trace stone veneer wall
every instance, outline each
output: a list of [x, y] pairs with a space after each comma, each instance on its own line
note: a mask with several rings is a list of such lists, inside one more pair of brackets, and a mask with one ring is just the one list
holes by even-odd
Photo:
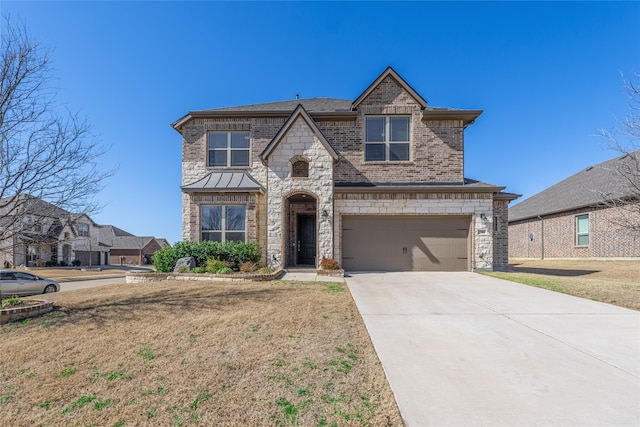
[[224, 194], [216, 193], [198, 193], [191, 195], [183, 193], [183, 196], [187, 196], [189, 200], [187, 205], [188, 209], [187, 222], [189, 224], [188, 233], [183, 229], [184, 240], [189, 241], [200, 241], [200, 206], [207, 205], [244, 205], [246, 208], [246, 239], [249, 243], [250, 241], [259, 242], [258, 225], [259, 213], [258, 215], [259, 205], [257, 202], [258, 196], [254, 194], [244, 193], [228, 193]]
[[[299, 117], [292, 125], [272, 151], [268, 159], [267, 182], [267, 187], [269, 194], [269, 202], [267, 206], [267, 258], [270, 265], [275, 266], [283, 266], [286, 261], [286, 253], [287, 237], [284, 231], [286, 214], [284, 200], [292, 195], [304, 193], [313, 196], [316, 200], [317, 210], [326, 209], [328, 213], [328, 219], [322, 219], [318, 214], [317, 233], [318, 238], [316, 255], [318, 260], [324, 257], [333, 258], [333, 209], [332, 205], [333, 195], [333, 160], [325, 148], [304, 119]], [[292, 167], [291, 159], [304, 157], [309, 160], [309, 178], [291, 177]]]
[[493, 205], [493, 259], [493, 270], [508, 270], [508, 242], [509, 229], [508, 224], [508, 207], [509, 201], [505, 200], [494, 200]]
[[[509, 256], [515, 258], [535, 258], [539, 259], [543, 257], [542, 224], [544, 222], [544, 258], [604, 258], [608, 257], [625, 258], [635, 258], [640, 257], [640, 236], [631, 232], [615, 223], [617, 217], [627, 214], [619, 208], [584, 208], [546, 216], [543, 221], [537, 218], [511, 222], [509, 226]], [[576, 246], [576, 233], [575, 224], [577, 215], [589, 214], [589, 246]], [[528, 237], [533, 234], [533, 241]]]
[[[195, 118], [183, 129], [182, 154], [182, 186], [198, 181], [211, 171], [229, 169], [245, 169], [265, 188], [267, 184], [267, 172], [259, 157], [261, 153], [284, 123], [285, 118]], [[251, 131], [251, 138], [250, 167], [242, 168], [213, 168], [207, 167], [207, 135], [208, 131]], [[199, 219], [195, 223], [192, 214], [197, 206], [192, 206], [193, 202], [191, 194], [182, 193], [182, 220], [183, 240], [192, 240], [199, 241]], [[266, 206], [266, 202], [258, 196], [259, 202], [258, 206]], [[266, 240], [266, 231], [263, 236], [259, 237], [262, 246]]]
[[[493, 235], [492, 231], [493, 211], [492, 195], [487, 193], [384, 193], [380, 194], [370, 193], [353, 194], [347, 193], [337, 193], [335, 197], [334, 207], [335, 213], [334, 239], [338, 244], [335, 249], [335, 257], [342, 264], [342, 215], [471, 215], [472, 219], [470, 234], [472, 249], [471, 269], [493, 269]], [[485, 219], [481, 219], [481, 214], [485, 214]]]

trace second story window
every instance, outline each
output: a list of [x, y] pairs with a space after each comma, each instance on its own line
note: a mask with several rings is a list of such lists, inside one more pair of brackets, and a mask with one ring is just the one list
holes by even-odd
[[410, 117], [402, 116], [371, 116], [365, 118], [365, 161], [406, 161], [410, 160]]
[[208, 132], [208, 167], [242, 167], [249, 166], [250, 158], [250, 137], [249, 132]]
[[77, 227], [78, 236], [84, 237], [88, 237], [89, 235], [89, 225], [84, 223], [79, 223], [78, 222]]

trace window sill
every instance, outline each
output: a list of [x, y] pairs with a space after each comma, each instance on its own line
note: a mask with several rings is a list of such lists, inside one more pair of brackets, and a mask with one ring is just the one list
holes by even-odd
[[250, 170], [253, 168], [250, 166], [207, 166], [208, 171], [209, 170]]
[[367, 161], [365, 160], [364, 164], [367, 165], [415, 165], [415, 162], [411, 161]]

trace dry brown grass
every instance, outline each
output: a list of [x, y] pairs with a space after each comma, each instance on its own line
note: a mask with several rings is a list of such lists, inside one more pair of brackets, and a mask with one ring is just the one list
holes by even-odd
[[345, 425], [398, 426], [403, 425], [394, 399], [360, 316], [346, 287], [342, 284], [282, 282], [244, 283], [168, 283], [108, 286], [50, 295], [57, 306], [53, 313], [27, 322], [1, 325], [0, 370], [0, 419], [4, 425], [21, 426], [47, 425], [150, 426], [162, 425], [243, 426], [284, 425]]
[[640, 310], [640, 261], [608, 261], [586, 260], [512, 260], [510, 264], [510, 271], [505, 273], [499, 272], [487, 273], [490, 275], [573, 295], [633, 309]]
[[81, 266], [77, 268], [36, 268], [24, 269], [28, 272], [43, 277], [57, 280], [60, 279], [82, 277], [101, 276], [118, 274], [124, 276], [129, 269], [123, 269], [113, 268], [98, 270], [81, 271]]

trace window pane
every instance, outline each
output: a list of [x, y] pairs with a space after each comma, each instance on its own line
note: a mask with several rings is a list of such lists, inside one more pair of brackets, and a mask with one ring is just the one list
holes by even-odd
[[245, 240], [245, 233], [243, 232], [227, 232], [225, 236], [226, 241], [235, 241], [244, 242]]
[[381, 142], [385, 141], [385, 117], [366, 117], [366, 135], [365, 140], [368, 142]]
[[365, 155], [365, 161], [385, 161], [385, 144], [366, 144]]
[[231, 166], [249, 166], [249, 151], [247, 150], [232, 150], [231, 153]]
[[583, 234], [585, 235], [579, 235], [577, 241], [578, 239], [577, 244], [580, 246], [585, 246], [589, 245], [589, 235], [587, 234]]
[[227, 148], [227, 133], [225, 132], [216, 132], [218, 133], [211, 132], [213, 133], [209, 133], [209, 147], [210, 149], [217, 148]]
[[405, 161], [409, 160], [409, 144], [407, 143], [397, 144], [399, 143], [389, 144], [390, 156], [390, 161]]
[[217, 230], [221, 230], [221, 222], [222, 206], [203, 206], [202, 208], [201, 231]]
[[589, 230], [588, 225], [589, 227], [588, 215], [584, 215], [582, 216], [578, 216], [577, 219], [577, 233], [580, 234], [588, 233]]
[[390, 117], [390, 141], [409, 141], [409, 127], [410, 121], [409, 117]]
[[227, 166], [227, 150], [209, 150], [209, 166], [216, 167], [223, 166]]
[[248, 132], [232, 132], [231, 135], [231, 148], [250, 148], [250, 137]]
[[220, 232], [203, 232], [202, 235], [202, 239], [203, 241], [207, 241], [222, 242], [221, 235], [223, 234]]
[[245, 230], [245, 206], [226, 206], [226, 230]]

